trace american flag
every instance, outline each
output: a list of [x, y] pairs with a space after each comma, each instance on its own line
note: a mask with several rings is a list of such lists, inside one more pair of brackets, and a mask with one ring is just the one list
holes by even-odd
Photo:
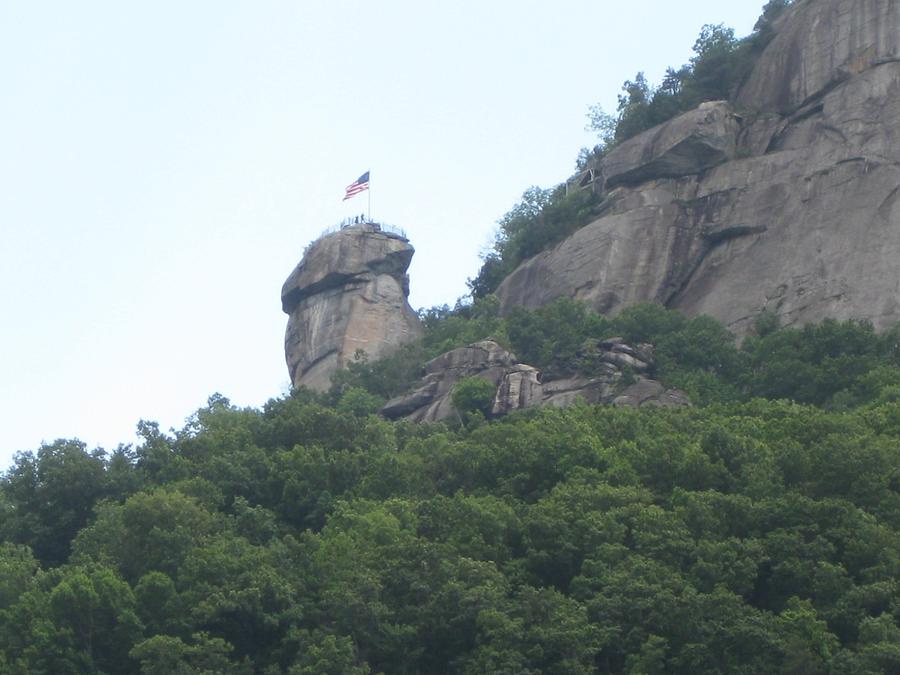
[[345, 194], [343, 200], [346, 200], [365, 190], [369, 189], [369, 170], [363, 174], [355, 181], [346, 187]]

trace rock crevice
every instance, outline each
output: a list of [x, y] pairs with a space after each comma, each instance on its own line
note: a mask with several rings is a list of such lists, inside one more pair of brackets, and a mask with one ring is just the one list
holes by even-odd
[[594, 188], [606, 197], [599, 217], [552, 248], [524, 262], [506, 278], [497, 291], [503, 313], [517, 306], [535, 308], [562, 296], [582, 300], [600, 312], [614, 314], [633, 302], [656, 301], [691, 315], [710, 314], [742, 335], [752, 330], [753, 318], [766, 309], [777, 314], [784, 326], [828, 319], [870, 319], [880, 330], [900, 319], [896, 290], [900, 281], [900, 210], [895, 192], [900, 181], [900, 4], [893, 0], [800, 0], [776, 24], [776, 36], [762, 54], [734, 103], [712, 101], [629, 140], [609, 152], [594, 168]]
[[[620, 338], [610, 338], [585, 346], [597, 355], [598, 367], [593, 375], [576, 375], [544, 381], [540, 369], [519, 362], [515, 355], [490, 339], [452, 350], [433, 359], [425, 366], [425, 374], [413, 391], [391, 400], [382, 408], [381, 413], [390, 419], [406, 419], [417, 422], [432, 422], [458, 417], [452, 399], [454, 387], [463, 378], [477, 377], [489, 382], [496, 388], [490, 414], [498, 416], [534, 406], [566, 407], [579, 401], [637, 407], [645, 405], [679, 406], [690, 405], [688, 397], [679, 390], [668, 389], [649, 377], [655, 366], [652, 345], [629, 346]], [[626, 372], [633, 381], [625, 385]]]
[[289, 316], [285, 339], [285, 352], [289, 373], [294, 387], [304, 386], [321, 391], [329, 388], [332, 374], [352, 361], [357, 351], [362, 349], [372, 360], [384, 356], [421, 335], [421, 324], [408, 303], [409, 281], [406, 273], [414, 251], [406, 238], [383, 231], [377, 224], [367, 223], [344, 228], [320, 239], [309, 246], [302, 259], [283, 285], [281, 296], [283, 309]]

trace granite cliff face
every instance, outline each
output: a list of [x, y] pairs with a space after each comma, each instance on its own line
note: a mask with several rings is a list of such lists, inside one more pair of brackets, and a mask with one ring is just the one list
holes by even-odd
[[784, 326], [831, 318], [869, 319], [880, 329], [900, 320], [900, 6], [896, 0], [800, 0], [777, 21], [776, 33], [733, 103], [712, 101], [617, 146], [596, 165], [593, 188], [605, 196], [597, 219], [551, 249], [521, 264], [497, 290], [504, 312], [516, 306], [536, 307], [563, 296], [586, 301], [599, 311], [613, 314], [629, 303], [652, 300], [693, 315], [710, 314], [741, 335], [751, 330], [754, 318], [763, 310], [775, 311]]
[[[406, 273], [414, 251], [406, 238], [383, 230], [373, 223], [345, 227], [310, 244], [303, 258], [282, 286], [282, 308], [289, 316], [284, 349], [293, 386], [323, 391], [330, 387], [332, 374], [352, 361], [360, 348], [374, 360], [421, 336], [422, 328], [417, 316], [408, 305], [409, 281]], [[490, 381], [496, 389], [491, 415], [501, 415], [536, 405], [568, 406], [578, 400], [626, 405], [690, 405], [687, 396], [646, 377], [654, 365], [651, 345], [628, 346], [617, 338], [586, 345], [600, 365], [592, 377], [579, 376], [543, 382], [540, 369], [519, 362], [514, 355], [489, 338], [445, 353], [425, 363], [423, 377], [414, 390], [389, 402], [380, 412], [391, 419], [405, 418], [414, 421], [439, 421], [457, 416], [452, 400], [453, 387], [462, 378], [477, 377]], [[621, 383], [625, 371], [636, 374], [636, 381], [625, 388]]]
[[285, 353], [291, 380], [295, 387], [304, 386], [320, 391], [328, 389], [332, 373], [352, 361], [357, 350], [363, 349], [371, 359], [376, 359], [421, 335], [420, 321], [407, 302], [409, 283], [406, 273], [414, 251], [406, 238], [383, 230], [376, 224], [361, 224], [346, 227], [313, 243], [283, 285], [281, 294], [283, 311], [289, 315], [285, 339]]

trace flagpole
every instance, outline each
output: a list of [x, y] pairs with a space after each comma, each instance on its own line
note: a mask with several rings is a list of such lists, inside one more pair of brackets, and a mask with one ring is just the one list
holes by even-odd
[[371, 214], [371, 198], [372, 186], [371, 173], [369, 173], [369, 179], [368, 202], [368, 220], [371, 224], [372, 221]]

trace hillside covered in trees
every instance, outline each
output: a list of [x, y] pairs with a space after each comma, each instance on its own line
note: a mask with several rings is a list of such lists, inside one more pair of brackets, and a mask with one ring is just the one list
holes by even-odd
[[[139, 423], [140, 442], [107, 451], [64, 438], [19, 455], [0, 478], [0, 673], [30, 674], [261, 675], [682, 673], [828, 673], [852, 675], [900, 672], [900, 325], [877, 332], [868, 321], [833, 321], [783, 328], [774, 312], [755, 313], [742, 341], [709, 316], [690, 317], [654, 304], [633, 304], [608, 318], [569, 298], [503, 312], [495, 290], [517, 264], [557, 244], [597, 215], [604, 195], [561, 189], [533, 190], [502, 221], [496, 245], [471, 287], [473, 302], [419, 312], [424, 335], [381, 361], [359, 356], [320, 393], [302, 387], [259, 408], [239, 408], [217, 393], [179, 429], [163, 430], [151, 420]], [[483, 380], [463, 378], [452, 393], [456, 416], [441, 423], [390, 422], [377, 414], [388, 400], [410, 390], [431, 358], [489, 336], [548, 376], [591, 375], [599, 369], [597, 343], [614, 337], [653, 347], [653, 378], [687, 393], [692, 407], [635, 408], [580, 404], [566, 408], [536, 407], [493, 418]], [[782, 10], [813, 5], [771, 0], [753, 34], [741, 40], [721, 25], [703, 29], [690, 64], [671, 70], [658, 88], [639, 76], [627, 83], [615, 117], [590, 111], [602, 143], [580, 156], [582, 167], [653, 125], [709, 99], [730, 97], [771, 37], [772, 23]]]
[[900, 333], [875, 334], [867, 324], [832, 322], [799, 330], [765, 325], [739, 348], [726, 330], [708, 318], [688, 319], [654, 306], [638, 306], [611, 321], [568, 301], [498, 320], [486, 304], [426, 313], [427, 336], [414, 347], [423, 356], [489, 331], [546, 368], [583, 370], [579, 342], [615, 331], [637, 340], [656, 339], [660, 377], [687, 387], [700, 405], [694, 408], [641, 410], [596, 406], [530, 410], [489, 421], [473, 406], [448, 425], [389, 422], [372, 413], [404, 376], [400, 368], [359, 362], [324, 395], [301, 390], [256, 409], [239, 409], [217, 394], [179, 430], [164, 434], [153, 422], [139, 425], [143, 442], [107, 453], [64, 439], [18, 456], [0, 483], [0, 671], [14, 673], [722, 673], [880, 673], [900, 670]]

